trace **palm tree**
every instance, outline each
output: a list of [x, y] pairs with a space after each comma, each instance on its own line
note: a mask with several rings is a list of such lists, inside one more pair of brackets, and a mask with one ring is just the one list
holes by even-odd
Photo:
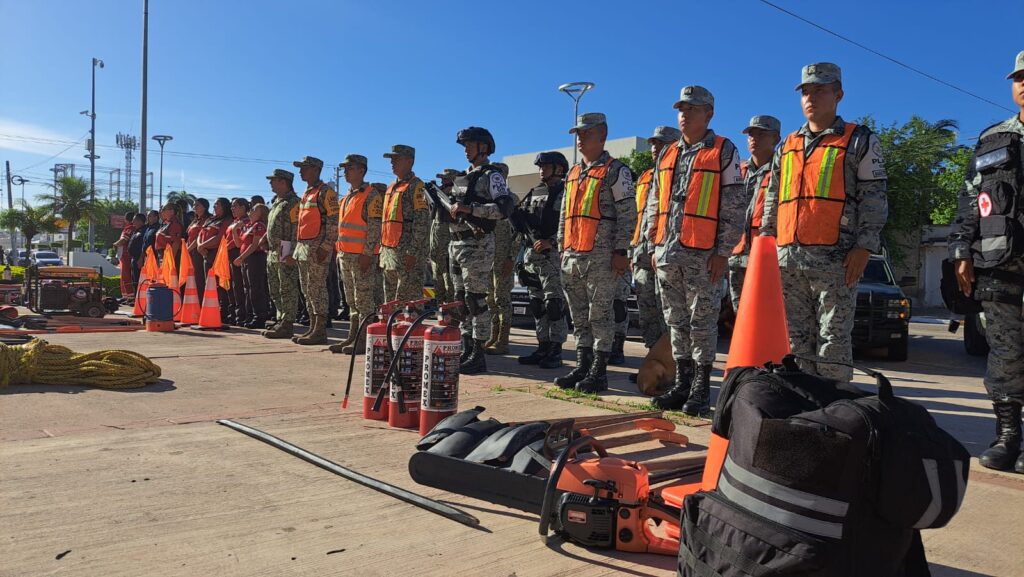
[[9, 229], [18, 229], [24, 238], [26, 252], [30, 250], [33, 237], [43, 233], [53, 233], [58, 231], [57, 219], [46, 207], [33, 207], [23, 201], [21, 209], [11, 209], [0, 212], [0, 228]]
[[167, 195], [166, 199], [167, 203], [176, 203], [180, 200], [185, 200], [188, 204], [189, 208], [193, 206], [197, 198], [195, 195], [191, 194], [183, 190], [181, 191], [170, 191]]
[[43, 203], [43, 207], [52, 213], [68, 223], [66, 249], [70, 255], [74, 230], [78, 221], [85, 219], [96, 221], [103, 218], [102, 208], [98, 202], [90, 199], [89, 185], [84, 179], [76, 177], [61, 177], [56, 183], [51, 194], [42, 195], [38, 197]]

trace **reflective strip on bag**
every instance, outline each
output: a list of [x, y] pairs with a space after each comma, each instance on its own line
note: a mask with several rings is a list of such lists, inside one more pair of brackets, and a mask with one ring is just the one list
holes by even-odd
[[725, 460], [724, 468], [732, 478], [766, 495], [802, 508], [838, 517], [846, 517], [849, 505], [845, 502], [787, 487], [764, 478], [744, 469], [733, 461], [729, 455]]
[[[931, 496], [931, 501], [919, 520], [912, 526], [916, 529], [932, 528], [942, 511], [943, 499], [939, 477], [938, 462], [933, 459], [922, 459], [922, 464], [928, 483]], [[963, 472], [964, 463], [959, 460], [954, 460], [953, 465], [957, 483], [957, 511], [962, 502], [966, 489]], [[952, 514], [957, 513], [953, 510]]]

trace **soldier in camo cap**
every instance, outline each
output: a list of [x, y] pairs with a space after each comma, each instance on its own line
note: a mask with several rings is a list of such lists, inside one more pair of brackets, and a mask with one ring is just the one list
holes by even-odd
[[338, 202], [337, 193], [320, 179], [324, 161], [307, 155], [302, 160], [293, 162], [300, 172], [300, 177], [308, 185], [299, 203], [297, 230], [297, 244], [294, 257], [298, 264], [300, 283], [309, 311], [311, 320], [309, 332], [292, 338], [293, 342], [304, 345], [327, 344], [328, 298], [327, 276], [337, 237]]
[[[804, 66], [797, 89], [800, 93], [801, 106], [807, 122], [787, 137], [774, 155], [768, 188], [766, 192], [761, 235], [776, 236], [791, 350], [796, 354], [845, 363], [852, 363], [852, 335], [857, 282], [861, 277], [871, 254], [881, 251], [881, 232], [888, 218], [887, 177], [880, 141], [867, 126], [846, 122], [836, 111], [844, 95], [841, 71], [837, 65], [825, 62]], [[804, 370], [842, 381], [852, 380], [852, 368], [841, 364], [799, 361]]]
[[392, 170], [396, 177], [384, 195], [383, 219], [381, 236], [380, 265], [383, 271], [384, 301], [396, 300], [407, 302], [422, 299], [429, 235], [430, 220], [423, 182], [414, 174], [415, 148], [399, 144], [393, 146], [390, 152], [383, 155], [391, 160]]
[[299, 292], [299, 275], [297, 265], [292, 255], [295, 248], [299, 210], [299, 199], [293, 187], [294, 174], [288, 170], [276, 169], [273, 174], [267, 177], [274, 195], [267, 221], [266, 241], [268, 245], [267, 262], [269, 291], [276, 310], [275, 324], [262, 333], [265, 338], [274, 339], [291, 338], [294, 334], [294, 324], [297, 311]]
[[[450, 229], [449, 231], [450, 216], [442, 209], [431, 204], [430, 209], [431, 218], [429, 252], [432, 272], [434, 280], [435, 298], [438, 304], [454, 300], [454, 289], [449, 262]], [[463, 174], [458, 170], [447, 168], [436, 175], [440, 182], [441, 191], [451, 194], [455, 178]]]

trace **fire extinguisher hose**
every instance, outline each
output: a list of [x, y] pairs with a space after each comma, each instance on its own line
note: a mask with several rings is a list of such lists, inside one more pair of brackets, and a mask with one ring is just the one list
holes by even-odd
[[[391, 362], [384, 378], [384, 384], [378, 392], [372, 408], [373, 411], [379, 411], [383, 403], [384, 397], [388, 392], [388, 383], [397, 370], [400, 353], [413, 333], [416, 327], [421, 324], [429, 316], [435, 313], [432, 309], [420, 314], [410, 325], [392, 356]], [[404, 400], [404, 392], [399, 386], [398, 395], [398, 409], [399, 413], [405, 413]], [[390, 343], [390, 328], [389, 326], [388, 337]]]
[[353, 344], [353, 349], [350, 360], [346, 386], [342, 403], [342, 410], [347, 409], [353, 377], [353, 372], [355, 364], [355, 360], [358, 353], [355, 343], [359, 342], [358, 337], [362, 335], [370, 321], [377, 319], [377, 313], [371, 313], [364, 318], [356, 330], [357, 337]]
[[465, 525], [473, 527], [479, 526], [479, 519], [459, 509], [356, 472], [267, 433], [231, 420], [223, 419], [216, 422], [275, 447], [316, 466], [377, 491]]

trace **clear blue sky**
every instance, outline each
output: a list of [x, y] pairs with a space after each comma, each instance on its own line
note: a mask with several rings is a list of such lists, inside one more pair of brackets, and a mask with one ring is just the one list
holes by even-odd
[[[828, 60], [842, 65], [846, 95], [839, 112], [850, 119], [870, 114], [882, 123], [903, 122], [916, 113], [930, 120], [958, 119], [964, 141], [1011, 113], [941, 85], [814, 28], [755, 0], [622, 2], [410, 2], [223, 0], [150, 0], [149, 133], [174, 135], [166, 151], [288, 161], [313, 154], [334, 167], [347, 152], [369, 156], [372, 180], [390, 181], [389, 164], [381, 156], [393, 142], [418, 148], [417, 172], [428, 179], [445, 166], [463, 167], [464, 158], [454, 139], [457, 130], [470, 124], [488, 127], [497, 139], [497, 156], [570, 145], [571, 100], [555, 90], [563, 82], [586, 80], [598, 84], [583, 100], [582, 110], [608, 113], [612, 137], [647, 136], [655, 125], [676, 123], [672, 106], [682, 85], [701, 84], [717, 97], [713, 128], [745, 148], [740, 132], [753, 113], [779, 116], [787, 133], [802, 123], [795, 87], [802, 64]], [[0, 71], [0, 161], [10, 160], [14, 173], [30, 179], [26, 197], [42, 192], [54, 162], [79, 163], [78, 175], [89, 176], [82, 143], [61, 151], [87, 134], [89, 101], [91, 57], [102, 58], [107, 67], [97, 71], [97, 139], [100, 168], [123, 166], [124, 154], [113, 146], [117, 131], [140, 135], [142, 0], [0, 0]], [[775, 0], [780, 5], [856, 41], [1009, 108], [1013, 108], [1007, 75], [1017, 52], [1024, 49], [1024, 1], [873, 1], [831, 3]], [[225, 161], [170, 155], [165, 156], [164, 191], [181, 188], [208, 198], [268, 192], [264, 176], [281, 163]], [[158, 171], [159, 154], [149, 153], [149, 170]], [[97, 171], [98, 188], [106, 185], [106, 170]]]

